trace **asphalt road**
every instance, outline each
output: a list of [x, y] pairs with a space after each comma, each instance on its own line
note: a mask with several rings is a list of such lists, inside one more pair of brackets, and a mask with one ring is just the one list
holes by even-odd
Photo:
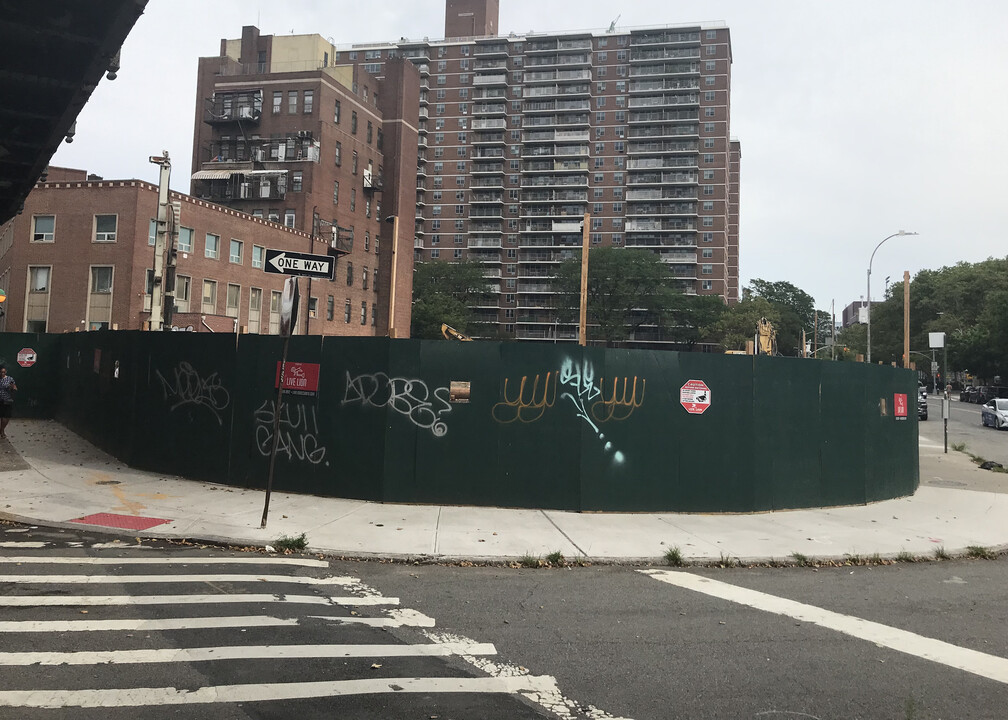
[[[948, 441], [950, 453], [954, 443], [965, 443], [966, 451], [974, 455], [1001, 463], [1004, 467], [1008, 468], [1008, 430], [999, 431], [981, 424], [981, 406], [952, 399], [950, 403], [950, 415], [948, 425]], [[944, 443], [941, 397], [928, 395], [929, 420], [920, 422], [920, 434], [931, 442]]]

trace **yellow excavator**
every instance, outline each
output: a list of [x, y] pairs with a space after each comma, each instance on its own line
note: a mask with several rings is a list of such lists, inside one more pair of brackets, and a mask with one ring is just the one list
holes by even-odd
[[461, 341], [472, 341], [472, 338], [456, 330], [447, 324], [443, 323], [441, 326], [441, 331], [445, 339], [455, 339]]
[[762, 316], [757, 325], [756, 344], [757, 350], [757, 354], [761, 354], [773, 356], [777, 354], [776, 339], [776, 332], [772, 324], [768, 319]]

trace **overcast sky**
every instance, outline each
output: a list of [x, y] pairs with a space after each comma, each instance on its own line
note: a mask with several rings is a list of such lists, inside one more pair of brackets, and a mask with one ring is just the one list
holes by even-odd
[[[647, 0], [617, 3], [594, 0], [500, 0], [500, 33], [605, 29], [618, 16], [617, 27], [721, 22], [730, 27], [733, 51], [731, 133], [741, 141], [740, 275], [743, 286], [754, 278], [789, 281], [814, 296], [818, 309], [841, 308], [865, 296], [868, 260], [879, 241], [900, 229], [920, 232], [919, 237], [893, 237], [877, 252], [872, 267], [872, 299], [881, 299], [887, 275], [893, 283], [919, 270], [1006, 256], [1008, 135], [1002, 123], [1008, 115], [1004, 73], [1008, 66], [1008, 45], [1000, 35], [1008, 26], [1008, 4], [999, 0], [958, 2], [851, 0], [830, 3], [792, 0], [711, 0], [689, 3]], [[61, 145], [52, 164], [86, 169], [107, 178], [141, 178], [157, 183], [157, 168], [146, 159], [166, 148], [173, 159], [172, 188], [188, 193], [194, 118], [197, 57], [218, 54], [220, 38], [239, 38], [243, 24], [257, 24], [263, 34], [319, 33], [339, 46], [357, 42], [444, 37], [444, 0], [365, 2], [291, 0], [264, 2], [245, 0], [152, 0], [124, 44], [119, 78], [102, 81], [78, 120], [75, 142]]]

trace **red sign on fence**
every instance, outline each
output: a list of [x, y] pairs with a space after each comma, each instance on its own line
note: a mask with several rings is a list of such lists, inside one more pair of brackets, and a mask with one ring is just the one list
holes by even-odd
[[[283, 389], [288, 392], [295, 394], [312, 395], [317, 393], [320, 370], [320, 365], [315, 363], [287, 362], [285, 366]], [[278, 387], [280, 382], [281, 365], [278, 361], [276, 371], [274, 387]]]
[[680, 400], [681, 404], [689, 414], [701, 414], [709, 408], [711, 403], [711, 395], [710, 390], [704, 381], [691, 379], [682, 386], [680, 392]]
[[907, 394], [899, 393], [894, 393], [894, 416], [898, 419], [906, 419], [908, 415], [908, 398]]

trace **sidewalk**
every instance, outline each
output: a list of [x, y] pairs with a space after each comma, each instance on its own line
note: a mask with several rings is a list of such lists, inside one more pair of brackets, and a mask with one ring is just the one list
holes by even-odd
[[0, 440], [0, 518], [48, 526], [100, 529], [128, 537], [175, 538], [258, 546], [269, 544], [281, 536], [306, 534], [310, 550], [343, 556], [485, 561], [511, 559], [560, 551], [567, 559], [586, 558], [596, 561], [659, 561], [667, 549], [677, 545], [687, 560], [717, 560], [723, 556], [748, 561], [788, 559], [794, 552], [821, 559], [878, 554], [891, 557], [901, 552], [930, 556], [941, 546], [952, 555], [974, 545], [1000, 549], [1008, 545], [1008, 475], [980, 470], [964, 455], [921, 440], [920, 455], [921, 487], [913, 497], [851, 507], [728, 515], [659, 513], [649, 514], [581, 513], [465, 507], [396, 505], [273, 492], [267, 529], [260, 528], [265, 493], [132, 470], [52, 421], [15, 420], [8, 428], [8, 441]]

